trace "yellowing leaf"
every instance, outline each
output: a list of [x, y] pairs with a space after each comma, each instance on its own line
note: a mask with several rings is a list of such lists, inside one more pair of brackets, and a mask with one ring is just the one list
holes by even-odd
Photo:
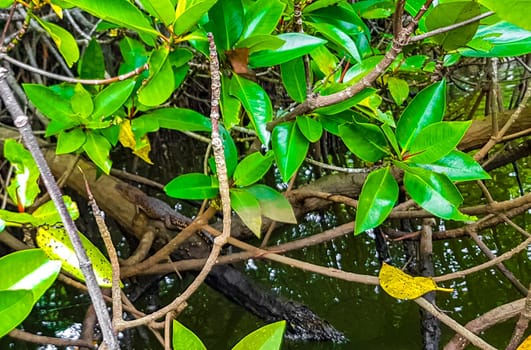
[[531, 350], [531, 335], [530, 335], [523, 341], [517, 349], [518, 350]]
[[432, 279], [427, 277], [413, 277], [405, 273], [401, 270], [395, 267], [385, 263], [383, 263], [379, 275], [380, 285], [388, 294], [395, 298], [408, 300], [411, 299], [415, 299], [431, 291], [439, 291], [452, 292], [453, 289], [438, 287]]
[[122, 145], [133, 150], [133, 153], [142, 159], [149, 164], [153, 164], [149, 157], [149, 153], [151, 149], [150, 145], [149, 140], [146, 135], [141, 138], [138, 143], [132, 130], [131, 123], [129, 120], [124, 120], [120, 125], [119, 140]]
[[[79, 263], [71, 242], [64, 228], [60, 227], [42, 226], [38, 228], [36, 236], [36, 243], [45, 253], [51, 260], [60, 260], [62, 263], [62, 269], [79, 280], [84, 281], [84, 277], [81, 271]], [[83, 246], [92, 264], [96, 279], [100, 286], [110, 288], [112, 285], [112, 268], [109, 262], [93, 243], [88, 240], [85, 236], [78, 232]], [[123, 285], [120, 281], [120, 286], [123, 287]]]

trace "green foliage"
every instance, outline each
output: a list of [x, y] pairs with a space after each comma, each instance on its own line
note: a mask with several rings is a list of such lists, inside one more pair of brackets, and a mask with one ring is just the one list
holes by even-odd
[[200, 339], [190, 330], [180, 323], [178, 321], [174, 320], [172, 324], [172, 345], [174, 350], [184, 349], [197, 350], [206, 350], [206, 348]]
[[276, 160], [282, 179], [286, 182], [294, 175], [304, 160], [309, 147], [309, 142], [300, 131], [295, 122], [291, 122], [281, 124], [275, 127], [272, 134], [272, 147], [275, 154]]
[[485, 6], [496, 13], [500, 17], [505, 20], [520, 27], [531, 31], [531, 25], [529, 19], [529, 9], [531, 8], [531, 4], [529, 0], [513, 0], [509, 4], [505, 2], [501, 2], [496, 0], [479, 0], [479, 3]]
[[51, 260], [39, 249], [30, 249], [9, 254], [0, 259], [0, 271], [2, 271], [2, 279], [0, 279], [0, 337], [2, 337], [12, 330], [26, 318], [35, 304], [49, 287], [53, 284], [61, 268], [60, 262]]
[[11, 139], [4, 140], [4, 158], [10, 162], [14, 169], [14, 176], [11, 180], [7, 188], [7, 192], [12, 201], [19, 205], [19, 210], [29, 206], [33, 203], [40, 191], [38, 184], [39, 172], [37, 166], [30, 153], [19, 143]]

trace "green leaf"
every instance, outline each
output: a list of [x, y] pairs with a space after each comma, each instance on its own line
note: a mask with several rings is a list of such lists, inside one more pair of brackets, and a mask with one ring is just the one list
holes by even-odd
[[[36, 236], [36, 243], [46, 254], [51, 260], [60, 260], [62, 263], [62, 269], [81, 281], [85, 280], [72, 244], [68, 235], [63, 227], [42, 226], [38, 228]], [[109, 288], [112, 286], [112, 269], [111, 265], [107, 259], [95, 245], [82, 234], [78, 232], [82, 244], [90, 260], [99, 286]]]
[[303, 9], [303, 14], [308, 14], [314, 11], [324, 8], [331, 7], [336, 4], [343, 0], [321, 0], [308, 4], [310, 5], [305, 6], [304, 11]]
[[420, 168], [412, 168], [410, 167], [405, 169], [404, 184], [406, 190], [413, 200], [429, 212], [439, 217], [450, 220], [461, 221], [469, 221], [476, 219], [458, 211], [458, 207], [462, 202], [462, 197], [453, 183], [444, 175], [439, 174]]
[[[356, 105], [368, 97], [374, 94], [377, 91], [373, 88], [365, 88], [360, 92], [353, 96], [341, 102], [325, 107], [317, 108], [314, 112], [321, 114], [332, 115], [346, 110]], [[325, 96], [331, 93], [335, 93], [339, 88], [339, 90], [343, 89], [343, 85], [338, 85], [337, 87], [323, 90], [321, 95]]]
[[452, 151], [459, 143], [473, 121], [468, 121], [466, 122], [438, 122], [429, 125], [420, 131], [418, 135], [411, 144], [409, 152], [410, 152], [410, 157], [408, 157], [408, 161], [419, 163], [431, 163], [443, 157]]
[[140, 3], [145, 10], [152, 16], [160, 20], [167, 26], [173, 23], [175, 19], [175, 10], [171, 0], [140, 0]]
[[86, 141], [84, 145], [83, 144], [83, 149], [91, 160], [106, 174], [108, 175], [112, 166], [112, 162], [109, 158], [110, 148], [111, 150], [111, 145], [108, 140], [104, 137], [96, 133], [92, 132], [86, 132]]
[[148, 34], [154, 37], [158, 36], [159, 34], [151, 25], [147, 17], [143, 15], [139, 9], [130, 2], [121, 0], [63, 0], [65, 3], [82, 9], [98, 18], [139, 32]]
[[124, 104], [131, 94], [135, 86], [135, 81], [131, 79], [117, 82], [111, 84], [97, 94], [94, 99], [94, 110], [92, 114], [92, 118], [99, 120], [104, 117], [110, 116], [118, 110]]
[[529, 11], [531, 7], [531, 0], [513, 0], [509, 2], [505, 2], [497, 0], [479, 0], [479, 3], [483, 5], [493, 11], [501, 18], [509, 22], [527, 30], [531, 32], [531, 24], [529, 20]]
[[244, 189], [232, 188], [230, 191], [231, 206], [241, 219], [246, 226], [260, 239], [261, 234], [261, 211], [259, 203], [252, 193], [250, 193]]
[[218, 196], [218, 188], [217, 184], [213, 184], [212, 177], [199, 173], [189, 173], [177, 177], [171, 180], [164, 188], [164, 190], [168, 196], [176, 198], [196, 200], [212, 199]]
[[382, 124], [381, 128], [385, 135], [389, 143], [393, 148], [393, 149], [396, 154], [400, 154], [400, 149], [397, 142], [395, 134], [390, 125], [386, 124]]
[[224, 125], [227, 129], [231, 129], [234, 126], [240, 124], [241, 103], [238, 99], [230, 95], [231, 83], [230, 78], [225, 75], [222, 75], [221, 84], [221, 88], [220, 107]]
[[306, 75], [304, 62], [301, 56], [300, 57], [284, 63], [280, 65], [281, 76], [282, 82], [288, 94], [294, 101], [299, 102], [303, 102], [306, 98]]
[[[13, 4], [14, 0], [0, 0], [0, 8], [7, 8], [11, 6]], [[1, 334], [0, 336], [1, 338]]]
[[262, 216], [263, 215], [275, 221], [296, 224], [297, 222], [293, 209], [290, 203], [282, 194], [270, 187], [265, 185], [258, 184], [246, 188], [246, 191], [253, 194], [260, 204]]
[[183, 34], [188, 31], [208, 12], [210, 8], [216, 4], [217, 0], [206, 0], [202, 1], [179, 1], [176, 10], [176, 18], [174, 26], [174, 31], [175, 35], [179, 35]]
[[358, 82], [366, 76], [369, 72], [373, 71], [376, 66], [384, 57], [380, 55], [376, 55], [378, 56], [373, 56], [366, 58], [360, 63], [354, 65], [350, 68], [346, 72], [343, 80], [346, 84], [351, 85]]
[[276, 350], [281, 348], [284, 333], [286, 325], [286, 321], [282, 320], [262, 327], [246, 336], [232, 348], [235, 350], [246, 350], [250, 349], [259, 350]]
[[253, 82], [238, 75], [235, 75], [232, 79], [230, 93], [240, 100], [246, 111], [256, 131], [261, 142], [265, 145], [269, 144], [270, 134], [265, 125], [272, 120], [273, 114], [272, 106], [269, 96], [261, 86]]
[[65, 128], [71, 127], [79, 124], [79, 121], [71, 107], [70, 100], [53, 91], [53, 90], [45, 86], [37, 84], [23, 84], [23, 88], [28, 98], [35, 106], [40, 111], [46, 116], [52, 120], [60, 124]]
[[88, 91], [84, 89], [82, 85], [78, 83], [74, 87], [74, 93], [70, 101], [72, 109], [75, 113], [79, 114], [81, 118], [86, 118], [90, 116], [94, 108], [91, 95]]
[[[35, 220], [33, 224], [34, 226], [49, 225], [53, 225], [57, 224], [61, 222], [61, 218], [56, 208], [54, 203], [50, 200], [38, 207], [32, 214], [32, 215]], [[73, 220], [77, 220], [79, 217], [79, 211], [76, 202], [73, 202], [69, 196], [62, 196], [63, 200], [70, 215]]]
[[365, 123], [358, 123], [355, 122], [339, 126], [339, 135], [349, 150], [361, 159], [370, 162], [375, 162], [383, 158], [388, 153], [386, 139], [383, 133], [379, 127], [373, 124]]
[[397, 105], [401, 105], [409, 95], [409, 87], [408, 83], [404, 80], [399, 78], [390, 77], [387, 82], [389, 90], [393, 99]]
[[313, 69], [318, 73], [317, 69], [321, 72], [323, 76], [333, 76], [335, 80], [340, 76], [341, 72], [337, 67], [339, 61], [336, 56], [331, 53], [325, 46], [320, 46], [311, 51], [309, 54], [312, 60], [312, 63], [314, 67]]
[[32, 292], [33, 296], [33, 305], [53, 283], [60, 272], [61, 266], [60, 262], [50, 260], [41, 249], [26, 249], [28, 250], [19, 251], [12, 253], [0, 258], [0, 271], [2, 271], [2, 277], [0, 280], [0, 290], [28, 290]]
[[[504, 21], [500, 21], [492, 25], [480, 27], [472, 41], [467, 44], [471, 48], [463, 49], [459, 49], [459, 53], [468, 57], [508, 57], [524, 55], [531, 52], [531, 32]], [[483, 44], [484, 48], [479, 48], [473, 45], [475, 41]]]
[[314, 49], [326, 43], [326, 41], [316, 37], [301, 33], [284, 33], [276, 36], [284, 41], [284, 44], [279, 48], [275, 50], [259, 51], [249, 56], [249, 65], [253, 68], [268, 67], [284, 63], [293, 59], [307, 54]]
[[76, 128], [69, 131], [64, 130], [59, 133], [57, 143], [56, 150], [56, 154], [65, 154], [77, 151], [78, 149], [82, 147], [86, 140], [86, 136], [84, 131], [80, 128]]
[[311, 142], [317, 142], [321, 137], [323, 130], [321, 123], [314, 119], [309, 117], [303, 116], [296, 117], [296, 122], [299, 129], [306, 138]]
[[50, 36], [56, 45], [66, 62], [69, 67], [72, 67], [74, 63], [78, 61], [80, 54], [75, 38], [68, 31], [61, 27], [55, 24], [42, 20], [36, 16], [32, 16], [43, 28]]
[[309, 147], [309, 143], [308, 141], [296, 126], [295, 122], [278, 124], [273, 130], [272, 135], [272, 148], [275, 154], [276, 161], [281, 175], [284, 182], [288, 182], [291, 177], [295, 174], [305, 158]]
[[[144, 44], [130, 37], [126, 36], [119, 43], [120, 52], [123, 58], [123, 61], [120, 65], [118, 73], [123, 74], [130, 72], [135, 69], [141, 67], [147, 63], [149, 59], [149, 55]], [[137, 77], [138, 81], [138, 85], [140, 85], [140, 81], [145, 78], [149, 75], [149, 71], [145, 71]]]
[[212, 31], [214, 35], [215, 42], [218, 50], [223, 51], [232, 49], [234, 44], [238, 41], [243, 30], [244, 20], [244, 10], [241, 0], [223, 0], [217, 2], [208, 12], [209, 19], [210, 21], [207, 26], [207, 30]]
[[410, 146], [422, 129], [433, 123], [442, 121], [444, 114], [446, 103], [446, 85], [444, 79], [427, 87], [417, 94], [403, 112], [398, 122], [396, 132], [397, 139], [404, 152], [408, 150]]
[[170, 62], [168, 59], [169, 50], [166, 46], [157, 50], [153, 51], [149, 61], [150, 67], [148, 80], [141, 86], [137, 93], [139, 102], [146, 106], [152, 107], [157, 106], [165, 102], [172, 94], [175, 88], [175, 82], [173, 74], [173, 70]]
[[0, 210], [0, 220], [2, 220], [4, 226], [19, 226], [25, 224], [30, 224], [34, 226], [37, 224], [37, 219], [32, 216], [31, 214], [14, 212], [6, 210]]
[[225, 160], [227, 169], [227, 173], [228, 177], [232, 177], [234, 173], [236, 167], [238, 163], [238, 151], [235, 143], [229, 132], [222, 126], [220, 126], [220, 135], [222, 139], [223, 143]]
[[249, 54], [259, 51], [264, 50], [275, 50], [279, 48], [284, 44], [283, 40], [275, 36], [271, 35], [254, 35], [250, 37], [239, 41], [233, 46], [236, 48], [249, 48]]
[[[429, 31], [459, 23], [479, 15], [481, 13], [479, 4], [472, 1], [457, 1], [459, 2], [443, 3], [439, 4], [430, 11], [425, 20], [426, 29]], [[479, 20], [467, 25], [432, 37], [433, 40], [441, 45], [446, 50], [450, 51], [466, 45], [474, 36], [479, 26]]]
[[269, 151], [264, 156], [259, 152], [252, 153], [244, 158], [237, 166], [234, 172], [233, 178], [234, 180], [234, 185], [242, 187], [248, 186], [260, 180], [269, 170], [273, 162], [273, 152]]
[[491, 179], [490, 175], [470, 156], [465, 153], [455, 150], [454, 150], [442, 158], [431, 164], [409, 164], [412, 166], [417, 166], [438, 173], [446, 175], [451, 181], [467, 181], [485, 179]]
[[193, 332], [177, 321], [173, 319], [172, 341], [173, 349], [178, 350], [178, 349], [195, 350], [206, 350], [206, 348], [199, 338]]
[[355, 235], [372, 228], [379, 226], [389, 215], [398, 198], [399, 188], [391, 173], [389, 165], [388, 167], [379, 169], [370, 173], [367, 178], [364, 184], [359, 198], [358, 207], [355, 224]]
[[79, 76], [83, 79], [103, 79], [105, 75], [105, 64], [102, 50], [100, 45], [96, 39], [91, 39], [85, 49], [77, 66]]
[[166, 108], [157, 109], [142, 116], [135, 119], [152, 119], [157, 121], [160, 127], [180, 131], [211, 131], [211, 124], [210, 119], [195, 111], [190, 109], [174, 107], [168, 107]]
[[258, 35], [270, 35], [276, 27], [281, 17], [285, 7], [285, 5], [282, 1], [276, 0], [257, 0], [246, 8], [245, 21], [245, 26], [242, 34], [242, 38], [249, 38]]
[[7, 189], [9, 196], [13, 202], [24, 208], [31, 206], [37, 196], [40, 192], [38, 181], [40, 174], [39, 170], [30, 152], [24, 148], [24, 146], [12, 139], [7, 139], [4, 143], [4, 158], [8, 160], [11, 164], [13, 166], [15, 175], [12, 177]]
[[328, 23], [308, 23], [312, 28], [323, 35], [327, 39], [339, 47], [345, 50], [345, 52], [349, 54], [351, 58], [358, 62], [361, 62], [361, 57], [357, 47], [353, 39], [340, 29]]
[[6, 335], [24, 320], [30, 313], [33, 307], [33, 293], [29, 290], [0, 290], [0, 338]]
[[386, 18], [392, 15], [395, 9], [394, 2], [389, 0], [364, 0], [352, 4], [355, 11], [362, 17], [366, 19], [375, 19]]

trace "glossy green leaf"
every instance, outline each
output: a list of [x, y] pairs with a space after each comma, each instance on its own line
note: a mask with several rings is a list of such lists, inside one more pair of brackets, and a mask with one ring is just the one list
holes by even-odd
[[100, 45], [96, 39], [89, 40], [89, 42], [83, 53], [79, 62], [78, 61], [77, 70], [80, 78], [85, 79], [103, 79], [105, 75], [105, 64], [102, 50]]
[[[345, 1], [341, 1], [335, 6], [327, 6], [314, 11], [310, 15], [310, 17], [313, 22], [332, 24], [353, 38], [365, 34], [369, 37], [370, 32], [367, 26], [350, 4]], [[319, 3], [325, 2], [321, 0], [309, 6], [317, 5], [315, 4]], [[307, 7], [302, 11], [306, 14]]]
[[93, 15], [98, 18], [139, 32], [148, 34], [154, 37], [158, 36], [158, 32], [152, 27], [147, 17], [143, 15], [139, 9], [131, 3], [127, 1], [117, 0], [62, 0], [67, 4], [78, 7]]
[[244, 10], [241, 0], [220, 0], [209, 10], [208, 15], [210, 21], [207, 26], [207, 30], [212, 31], [214, 35], [215, 42], [218, 50], [223, 51], [232, 49], [234, 44], [238, 41], [243, 30], [244, 22]]
[[78, 125], [79, 122], [70, 104], [70, 100], [64, 97], [45, 86], [37, 84], [23, 84], [24, 91], [29, 99], [39, 111], [52, 120], [58, 122], [66, 128]]
[[230, 93], [231, 85], [231, 79], [223, 74], [221, 82], [221, 90], [220, 105], [221, 113], [223, 118], [223, 122], [226, 128], [230, 130], [234, 126], [240, 124], [240, 116], [242, 108], [241, 103], [237, 98], [233, 97]]
[[192, 27], [196, 25], [203, 16], [208, 12], [210, 8], [216, 4], [217, 0], [202, 0], [197, 1], [179, 1], [177, 5], [176, 12], [176, 18], [174, 26], [174, 32], [177, 36], [185, 33], [189, 31]]
[[97, 94], [94, 99], [94, 104], [95, 108], [91, 116], [95, 119], [100, 119], [111, 115], [117, 111], [124, 104], [131, 94], [135, 86], [135, 81], [131, 79], [117, 82], [111, 84]]
[[261, 216], [261, 209], [258, 200], [250, 193], [244, 189], [232, 188], [230, 191], [231, 206], [241, 219], [244, 224], [260, 239], [261, 233], [261, 225], [262, 221]]
[[339, 135], [349, 150], [362, 160], [371, 162], [375, 162], [383, 158], [388, 153], [386, 139], [383, 133], [379, 127], [373, 124], [365, 123], [354, 123], [339, 125]]
[[397, 105], [401, 105], [409, 95], [409, 87], [408, 83], [404, 80], [399, 78], [390, 77], [387, 82], [389, 91], [393, 99]]
[[146, 114], [136, 119], [144, 118], [156, 120], [160, 127], [180, 131], [211, 131], [211, 124], [210, 119], [195, 111], [190, 109], [174, 107], [168, 107], [166, 108], [160, 108]]
[[21, 144], [12, 139], [7, 139], [4, 143], [4, 158], [10, 162], [14, 171], [14, 175], [8, 185], [7, 190], [9, 196], [13, 202], [19, 204], [24, 208], [31, 206], [40, 191], [38, 182], [40, 174], [39, 170], [30, 152]]
[[279, 48], [275, 50], [266, 50], [257, 52], [249, 56], [249, 65], [253, 68], [268, 67], [284, 63], [291, 60], [309, 53], [311, 51], [315, 48], [320, 46], [326, 43], [326, 41], [316, 37], [301, 33], [284, 33], [276, 36], [284, 41], [284, 44]]
[[429, 125], [422, 129], [410, 145], [408, 161], [419, 163], [431, 163], [443, 157], [451, 152], [459, 143], [471, 124], [471, 120], [466, 122], [437, 122]]
[[217, 197], [218, 193], [218, 186], [214, 184], [211, 177], [200, 173], [189, 173], [177, 177], [171, 180], [164, 188], [164, 190], [168, 196], [176, 198], [196, 200], [211, 199]]
[[338, 58], [334, 55], [325, 46], [321, 46], [312, 50], [309, 54], [312, 60], [312, 64], [314, 70], [317, 71], [316, 68], [321, 72], [323, 76], [333, 76], [335, 80], [340, 77], [341, 72], [336, 68], [339, 63]]
[[160, 20], [168, 27], [175, 19], [175, 10], [171, 0], [140, 0], [139, 2], [146, 11], [152, 16]]
[[259, 51], [264, 50], [275, 50], [281, 47], [284, 43], [284, 41], [276, 36], [270, 35], [255, 35], [239, 41], [233, 46], [236, 48], [249, 48], [249, 54]]
[[274, 159], [274, 155], [272, 151], [268, 151], [264, 156], [259, 152], [252, 153], [245, 157], [236, 167], [233, 177], [235, 186], [246, 187], [258, 181], [269, 171]]
[[450, 220], [461, 221], [470, 221], [476, 219], [459, 212], [458, 208], [462, 201], [462, 197], [453, 183], [444, 175], [439, 174], [420, 168], [406, 168], [404, 179], [404, 185], [410, 197], [422, 207], [431, 213], [439, 217]]
[[235, 170], [238, 163], [238, 151], [235, 143], [229, 132], [220, 124], [220, 135], [222, 139], [224, 150], [225, 161], [227, 170], [227, 174], [229, 178], [233, 176]]
[[[468, 57], [507, 57], [524, 55], [531, 52], [531, 32], [504, 21], [500, 21], [492, 25], [480, 27], [475, 36], [473, 41], [469, 42], [470, 48], [464, 49], [459, 49], [459, 53]], [[481, 49], [471, 44], [477, 41], [483, 43], [486, 48]]]
[[529, 31], [531, 31], [531, 24], [529, 20], [529, 12], [531, 8], [531, 1], [527, 0], [514, 0], [507, 2], [496, 0], [479, 0], [479, 3], [483, 5], [496, 13], [498, 16], [506, 21], [516, 25]]
[[266, 145], [269, 143], [270, 138], [270, 134], [265, 125], [272, 120], [273, 114], [272, 106], [269, 96], [261, 86], [253, 82], [238, 75], [235, 75], [232, 79], [230, 93], [240, 100], [246, 111], [256, 131], [261, 142]]
[[344, 82], [350, 85], [355, 83], [359, 81], [375, 68], [378, 63], [382, 60], [383, 56], [377, 55], [378, 56], [373, 56], [366, 58], [360, 63], [356, 64], [349, 68], [345, 74], [344, 78]]
[[446, 85], [444, 80], [433, 84], [424, 89], [416, 95], [403, 112], [398, 122], [396, 132], [397, 139], [404, 152], [407, 151], [421, 130], [430, 124], [441, 121], [444, 115], [446, 103]]
[[175, 49], [168, 54], [168, 58], [170, 61], [172, 66], [175, 67], [179, 67], [185, 65], [190, 61], [192, 60], [194, 55], [193, 54], [188, 48], [184, 48], [180, 47]]
[[296, 119], [297, 126], [304, 136], [311, 142], [317, 142], [321, 138], [323, 130], [321, 123], [314, 119], [309, 117], [303, 116], [298, 116]]
[[33, 307], [33, 291], [21, 289], [23, 290], [0, 290], [0, 338], [6, 335], [24, 320], [30, 313]]
[[173, 70], [170, 61], [167, 59], [168, 51], [167, 47], [154, 51], [150, 61], [150, 75], [148, 79], [137, 92], [139, 102], [146, 106], [150, 107], [157, 106], [165, 102], [172, 94], [175, 88], [175, 80], [173, 74]]
[[83, 144], [83, 149], [91, 160], [106, 174], [109, 174], [112, 164], [111, 159], [110, 161], [109, 156], [111, 145], [108, 140], [104, 137], [97, 133], [91, 132], [86, 132], [86, 141], [84, 145]]
[[[36, 243], [46, 254], [51, 260], [60, 260], [62, 264], [62, 269], [79, 280], [84, 281], [84, 277], [72, 244], [68, 235], [63, 227], [42, 226], [38, 228], [36, 236]], [[90, 260], [99, 286], [109, 288], [112, 286], [112, 268], [110, 263], [107, 259], [95, 245], [82, 234], [78, 232], [82, 244]]]
[[[35, 220], [34, 226], [49, 225], [54, 225], [61, 222], [61, 218], [55, 206], [54, 202], [50, 200], [43, 204], [38, 207], [32, 214], [32, 215]], [[77, 220], [79, 217], [79, 210], [76, 203], [70, 197], [66, 195], [62, 197], [68, 212], [73, 220]]]
[[75, 113], [79, 114], [81, 118], [86, 118], [90, 116], [94, 108], [92, 100], [92, 95], [86, 90], [84, 88], [81, 84], [76, 84], [74, 87], [74, 93], [70, 101], [72, 109]]
[[286, 321], [282, 320], [262, 327], [246, 336], [233, 347], [233, 350], [246, 350], [250, 349], [257, 350], [276, 350], [281, 348], [284, 333], [286, 325]]
[[295, 122], [278, 124], [273, 130], [272, 135], [272, 148], [275, 154], [276, 161], [281, 175], [284, 182], [288, 182], [291, 177], [295, 174], [305, 159], [309, 147], [309, 143], [308, 141], [296, 126]]
[[281, 17], [285, 7], [285, 5], [282, 1], [276, 0], [258, 0], [247, 7], [245, 17], [245, 26], [242, 34], [242, 38], [250, 38], [251, 36], [262, 35], [270, 35], [276, 27]]
[[[363, 100], [372, 95], [377, 91], [373, 88], [365, 88], [360, 92], [353, 96], [339, 103], [324, 107], [318, 108], [315, 111], [316, 113], [328, 115], [333, 115], [351, 108], [359, 103]], [[322, 93], [323, 96], [333, 93], [337, 92], [338, 89], [343, 89], [343, 85], [341, 85], [336, 88], [332, 89], [325, 89]]]
[[361, 57], [357, 47], [353, 39], [340, 29], [328, 23], [308, 23], [312, 28], [323, 35], [328, 40], [344, 50], [349, 54], [351, 58], [358, 62], [361, 62]]
[[184, 349], [189, 350], [206, 350], [206, 348], [199, 338], [193, 332], [177, 321], [173, 319], [172, 328], [172, 344], [174, 350]]
[[275, 221], [296, 224], [297, 222], [293, 209], [290, 203], [282, 194], [270, 187], [265, 185], [258, 184], [246, 188], [246, 191], [253, 194], [260, 204], [262, 216], [263, 215]]
[[400, 149], [398, 145], [398, 141], [396, 140], [396, 136], [394, 131], [391, 127], [391, 126], [387, 124], [382, 124], [381, 128], [385, 135], [389, 144], [391, 145], [393, 149], [396, 154], [400, 154]]
[[390, 16], [394, 13], [395, 8], [394, 1], [388, 0], [363, 0], [352, 4], [355, 11], [362, 17], [368, 19], [375, 19], [386, 18]]
[[57, 143], [56, 150], [56, 154], [65, 154], [77, 151], [78, 149], [82, 147], [86, 140], [86, 136], [84, 131], [80, 128], [75, 128], [70, 131], [66, 131], [64, 130], [59, 133]]
[[56, 45], [68, 66], [72, 67], [75, 62], [77, 62], [80, 56], [80, 52], [75, 39], [70, 32], [59, 26], [53, 23], [42, 20], [39, 17], [35, 16], [33, 17], [39, 24], [50, 36]]
[[294, 101], [299, 102], [303, 102], [306, 98], [306, 75], [304, 62], [301, 56], [300, 57], [284, 63], [280, 65], [281, 76], [282, 82], [288, 94]]
[[412, 55], [414, 56], [409, 56], [404, 60], [400, 64], [399, 68], [401, 71], [417, 73], [423, 68], [425, 64], [428, 59], [428, 56], [424, 55]]
[[32, 292], [33, 296], [33, 303], [35, 303], [54, 282], [60, 271], [61, 267], [61, 262], [50, 260], [41, 249], [26, 249], [28, 250], [19, 251], [12, 253], [0, 258], [0, 271], [2, 271], [2, 277], [0, 280], [0, 290], [28, 290]]
[[442, 158], [430, 164], [410, 164], [413, 166], [417, 166], [438, 173], [446, 175], [451, 181], [467, 181], [485, 179], [491, 179], [490, 175], [470, 156], [465, 153], [455, 150], [454, 150]]
[[304, 11], [303, 9], [303, 14], [308, 14], [312, 12], [317, 10], [335, 5], [342, 0], [319, 0], [321, 1], [316, 1], [305, 6]]
[[[430, 11], [425, 20], [425, 24], [428, 31], [430, 31], [456, 24], [477, 16], [481, 13], [479, 4], [472, 1], [457, 1], [459, 2], [443, 3], [439, 4]], [[432, 37], [432, 39], [439, 44], [446, 50], [450, 51], [466, 45], [474, 36], [479, 26], [479, 20], [467, 25]]]
[[[120, 52], [123, 58], [123, 61], [120, 65], [118, 73], [123, 74], [130, 72], [137, 68], [141, 67], [147, 63], [149, 59], [149, 55], [144, 44], [139, 41], [127, 36], [120, 40], [119, 43]], [[148, 77], [150, 71], [145, 71], [137, 77], [138, 81], [138, 86], [140, 85], [142, 80]]]
[[23, 224], [30, 224], [34, 226], [39, 222], [31, 214], [14, 212], [6, 210], [0, 210], [0, 218], [4, 223], [4, 225], [9, 226], [19, 226]]
[[391, 173], [389, 165], [388, 167], [379, 169], [370, 173], [367, 178], [362, 188], [359, 198], [355, 224], [355, 235], [372, 228], [379, 226], [389, 215], [398, 198], [399, 188], [397, 183]]
[[[7, 8], [11, 6], [13, 4], [14, 0], [0, 0], [0, 8]], [[0, 336], [1, 338], [1, 334]]]

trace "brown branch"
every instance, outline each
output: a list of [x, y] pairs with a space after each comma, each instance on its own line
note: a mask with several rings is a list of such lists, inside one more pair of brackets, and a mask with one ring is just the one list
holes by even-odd
[[71, 346], [78, 346], [93, 349], [98, 348], [90, 342], [83, 340], [65, 339], [53, 337], [43, 336], [29, 333], [18, 329], [15, 329], [7, 334], [12, 337], [23, 341], [28, 342], [39, 344], [47, 344], [64, 347]]

